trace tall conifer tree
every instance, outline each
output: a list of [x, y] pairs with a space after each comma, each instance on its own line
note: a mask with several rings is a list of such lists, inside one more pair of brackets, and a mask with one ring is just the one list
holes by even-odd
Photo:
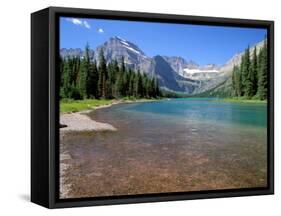
[[267, 61], [267, 47], [266, 40], [262, 49], [259, 54], [258, 61], [259, 66], [258, 69], [259, 69], [258, 74], [258, 97], [262, 100], [268, 99], [267, 98], [267, 84], [268, 86], [267, 77], [268, 70]]
[[104, 56], [103, 50], [101, 48], [99, 55], [99, 68], [98, 66], [99, 75], [98, 88], [99, 96], [103, 98], [106, 98], [107, 94], [106, 89], [107, 71], [106, 62]]

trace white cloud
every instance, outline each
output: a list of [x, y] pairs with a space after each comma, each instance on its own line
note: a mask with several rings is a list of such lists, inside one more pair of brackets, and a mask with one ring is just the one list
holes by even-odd
[[83, 22], [83, 23], [86, 28], [90, 29], [91, 28], [88, 22], [86, 21]]
[[81, 19], [75, 18], [67, 18], [66, 20], [74, 24], [75, 25], [82, 26], [88, 29], [92, 28], [91, 27], [90, 24], [86, 21], [82, 21]]
[[77, 25], [81, 25], [82, 23], [82, 21], [76, 18], [73, 18], [72, 20], [73, 24]]
[[100, 28], [97, 30], [99, 34], [100, 32], [101, 34], [105, 32], [104, 31], [102, 28]]
[[80, 19], [74, 18], [67, 18], [66, 20], [73, 23], [73, 24], [78, 25], [82, 25], [82, 21]]

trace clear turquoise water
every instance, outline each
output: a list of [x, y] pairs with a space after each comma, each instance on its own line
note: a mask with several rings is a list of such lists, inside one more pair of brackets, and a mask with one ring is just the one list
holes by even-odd
[[238, 103], [224, 102], [206, 98], [176, 99], [141, 103], [123, 104], [115, 105], [111, 107], [94, 111], [88, 115], [95, 120], [111, 124], [117, 128], [117, 132], [83, 133], [70, 133], [64, 136], [61, 141], [73, 159], [74, 169], [69, 171], [69, 181], [73, 183], [73, 188], [78, 188], [70, 197], [79, 197], [153, 193], [181, 191], [191, 191], [217, 189], [263, 187], [267, 185], [267, 130], [266, 126], [267, 118], [267, 111], [266, 104]]
[[224, 123], [262, 127], [266, 127], [267, 123], [267, 104], [238, 103], [224, 102], [217, 101], [217, 99], [201, 98], [188, 98], [186, 99], [175, 99], [156, 102], [144, 103], [140, 103], [128, 106], [126, 109], [132, 111], [155, 114], [169, 116], [179, 119], [182, 121], [189, 120], [195, 120], [203, 122], [209, 122], [213, 121], [217, 123]]

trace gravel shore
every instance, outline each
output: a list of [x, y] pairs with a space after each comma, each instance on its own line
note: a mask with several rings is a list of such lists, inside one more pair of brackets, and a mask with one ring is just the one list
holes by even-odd
[[[60, 129], [60, 139], [64, 138], [66, 132], [77, 131], [116, 131], [117, 129], [113, 126], [109, 124], [105, 123], [98, 122], [93, 120], [88, 116], [86, 114], [94, 110], [86, 110], [81, 112], [61, 114], [60, 117], [60, 124], [66, 126]], [[65, 149], [65, 145], [63, 144], [61, 139], [60, 148], [60, 198], [67, 198], [71, 190], [72, 185], [69, 180], [66, 174], [69, 169], [73, 166], [73, 160], [69, 152]], [[110, 107], [112, 105], [108, 105], [99, 107], [100, 108]]]
[[103, 123], [99, 122], [93, 120], [85, 114], [86, 114], [93, 111], [93, 110], [111, 107], [113, 105], [124, 103], [146, 102], [148, 101], [146, 100], [138, 100], [136, 101], [117, 101], [111, 104], [99, 106], [92, 109], [82, 111], [73, 113], [69, 113], [61, 114], [60, 117], [60, 124], [67, 126], [65, 127], [60, 128], [60, 132], [67, 131], [117, 131], [117, 129], [113, 126], [107, 123]]
[[106, 123], [98, 122], [90, 118], [87, 114], [94, 110], [99, 109], [110, 107], [113, 105], [122, 103], [145, 102], [145, 100], [141, 100], [139, 101], [117, 101], [111, 104], [107, 105], [100, 106], [90, 109], [77, 112], [60, 114], [60, 125], [64, 127], [60, 127], [60, 198], [69, 198], [72, 188], [72, 183], [69, 178], [68, 174], [75, 166], [75, 162], [72, 156], [68, 151], [65, 146], [63, 142], [63, 137], [67, 135], [67, 132], [74, 132], [91, 131], [95, 132], [108, 131], [118, 131], [113, 125]]
[[117, 129], [113, 126], [107, 123], [103, 123], [92, 120], [91, 118], [84, 114], [87, 112], [83, 111], [85, 112], [70, 113], [66, 114], [62, 114], [60, 117], [60, 122], [62, 125], [66, 125], [67, 126], [59, 129], [62, 131], [116, 131]]

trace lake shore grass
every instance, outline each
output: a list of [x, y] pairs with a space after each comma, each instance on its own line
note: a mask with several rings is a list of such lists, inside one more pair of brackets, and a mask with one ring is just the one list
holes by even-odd
[[85, 115], [93, 110], [110, 107], [113, 105], [124, 103], [146, 102], [157, 101], [161, 99], [147, 99], [125, 98], [120, 99], [97, 99], [75, 100], [65, 99], [60, 101], [60, 121], [61, 129], [60, 127], [61, 132], [74, 131], [96, 131], [94, 132], [103, 131], [118, 131], [115, 127], [107, 123], [98, 122], [90, 118], [89, 116]]
[[250, 99], [245, 98], [241, 97], [242, 98], [221, 98], [215, 101], [222, 102], [240, 103], [246, 103], [261, 104], [266, 104], [267, 102], [266, 100]]
[[127, 98], [123, 98], [121, 99], [90, 99], [80, 100], [64, 99], [60, 101], [60, 114], [76, 112], [84, 111], [85, 110], [89, 110], [106, 107], [116, 104], [125, 103], [142, 102], [146, 102], [159, 100], [161, 99], [145, 99]]

